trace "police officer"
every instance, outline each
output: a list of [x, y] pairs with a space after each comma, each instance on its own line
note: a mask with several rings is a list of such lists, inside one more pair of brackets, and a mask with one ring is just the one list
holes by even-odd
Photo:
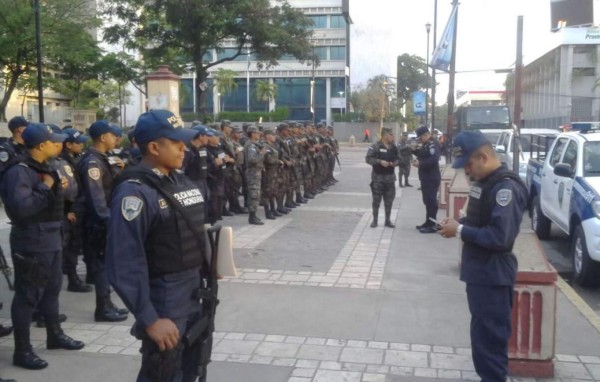
[[197, 130], [184, 129], [182, 121], [167, 110], [154, 110], [140, 115], [134, 131], [136, 141], [140, 147], [143, 158], [140, 165], [128, 168], [119, 178], [115, 187], [108, 227], [107, 256], [107, 266], [110, 282], [136, 319], [131, 333], [141, 340], [142, 365], [137, 382], [155, 382], [195, 381], [198, 375], [199, 341], [188, 347], [183, 344], [182, 337], [199, 319], [202, 312], [202, 306], [199, 299], [195, 297], [202, 284], [200, 271], [203, 266], [205, 246], [200, 244], [204, 239], [195, 235], [196, 229], [202, 232], [205, 221], [204, 199], [197, 185], [179, 171], [184, 158], [185, 144], [198, 134]]
[[224, 172], [228, 163], [234, 160], [223, 151], [220, 141], [223, 135], [222, 132], [212, 129], [213, 135], [209, 140], [207, 148], [208, 158], [208, 184], [211, 196], [209, 200], [209, 220], [211, 224], [215, 224], [217, 220], [222, 220], [223, 212], [223, 207], [225, 195], [225, 177]]
[[381, 140], [369, 147], [366, 157], [366, 163], [372, 166], [372, 173], [371, 180], [373, 219], [371, 226], [372, 228], [377, 227], [378, 221], [378, 212], [383, 197], [385, 212], [385, 227], [396, 228], [391, 219], [391, 211], [395, 195], [395, 180], [396, 182], [395, 167], [399, 164], [397, 148], [394, 143], [394, 138], [391, 129], [387, 128], [383, 128], [381, 132]]
[[27, 120], [20, 116], [12, 118], [8, 123], [8, 127], [12, 135], [12, 137], [0, 143], [0, 174], [2, 174], [4, 170], [12, 159], [19, 155], [25, 154], [27, 151], [24, 145], [24, 142], [22, 137], [22, 133], [28, 124]]
[[196, 125], [191, 128], [197, 132], [196, 136], [194, 137], [186, 147], [182, 170], [193, 182], [197, 184], [201, 191], [205, 201], [205, 208], [207, 204], [206, 202], [210, 197], [210, 193], [207, 182], [208, 172], [208, 155], [206, 146], [207, 146], [209, 138], [214, 136], [214, 130], [208, 128], [202, 125]]
[[413, 166], [418, 167], [418, 173], [421, 184], [422, 198], [426, 208], [426, 215], [424, 224], [415, 227], [422, 233], [436, 233], [435, 222], [438, 209], [437, 194], [441, 180], [441, 175], [439, 165], [440, 154], [441, 155], [439, 146], [436, 140], [435, 140], [426, 126], [421, 126], [416, 131], [417, 139], [422, 143], [421, 147], [414, 152], [418, 159], [413, 162]]
[[110, 289], [107, 279], [104, 254], [105, 250], [107, 224], [110, 217], [109, 205], [114, 179], [114, 173], [109, 162], [107, 153], [116, 147], [120, 131], [112, 127], [106, 120], [100, 120], [93, 123], [88, 130], [92, 140], [92, 145], [84, 155], [78, 165], [78, 172], [81, 182], [85, 208], [84, 231], [84, 258], [88, 272], [88, 278], [94, 283], [96, 294], [96, 306], [94, 317], [96, 322], [116, 322], [125, 320], [127, 316], [127, 310], [117, 308], [110, 299]]
[[484, 382], [506, 381], [508, 371], [508, 343], [511, 333], [511, 316], [513, 293], [517, 268], [517, 260], [512, 251], [527, 204], [527, 189], [518, 176], [502, 165], [491, 144], [480, 131], [467, 131], [459, 134], [455, 138], [453, 150], [456, 156], [452, 166], [456, 168], [464, 168], [466, 175], [476, 182], [471, 187], [466, 217], [458, 221], [448, 219], [442, 220], [439, 232], [442, 237], [451, 237], [458, 236], [463, 242], [460, 278], [466, 285], [467, 298], [471, 317], [471, 334], [472, 356], [476, 372]]
[[256, 126], [248, 126], [247, 131], [249, 138], [244, 147], [246, 168], [245, 174], [248, 191], [248, 200], [249, 224], [260, 225], [265, 224], [256, 215], [261, 196], [261, 186], [262, 174], [264, 166], [264, 157], [266, 150], [259, 142], [261, 133]]
[[412, 187], [408, 180], [410, 175], [411, 165], [413, 160], [412, 149], [408, 141], [408, 132], [403, 132], [399, 143], [398, 144], [399, 160], [400, 160], [398, 168], [399, 168], [399, 185], [401, 188], [405, 187]]
[[61, 178], [48, 162], [59, 154], [66, 135], [53, 133], [51, 127], [41, 124], [29, 124], [21, 135], [28, 152], [5, 170], [0, 187], [0, 194], [5, 204], [6, 212], [11, 221], [10, 243], [15, 272], [15, 292], [11, 308], [11, 314], [14, 327], [15, 348], [13, 358], [13, 364], [27, 369], [35, 370], [47, 367], [48, 363], [37, 356], [33, 351], [30, 340], [30, 327], [33, 311], [37, 308], [46, 320], [47, 349], [58, 349], [77, 350], [84, 347], [83, 343], [65, 335], [62, 330], [59, 321], [59, 294], [62, 283], [62, 263], [61, 259], [62, 241], [62, 221], [64, 209], [63, 192], [69, 186], [66, 178]]
[[126, 165], [130, 166], [138, 164], [141, 160], [141, 154], [138, 146], [133, 135], [133, 128], [127, 133], [128, 141], [128, 145], [122, 149], [118, 156], [122, 159], [125, 164]]

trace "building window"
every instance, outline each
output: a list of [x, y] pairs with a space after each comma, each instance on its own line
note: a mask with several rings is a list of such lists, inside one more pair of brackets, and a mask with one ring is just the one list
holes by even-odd
[[331, 91], [330, 96], [333, 97], [344, 98], [345, 94], [345, 78], [343, 77], [335, 77], [330, 80], [331, 85], [330, 87]]
[[310, 29], [323, 29], [327, 28], [327, 16], [325, 15], [312, 15], [307, 17], [313, 21], [313, 25]]
[[328, 47], [315, 47], [314, 51], [317, 56], [321, 61], [328, 60]]
[[341, 15], [332, 15], [330, 19], [330, 28], [334, 29], [335, 28], [344, 28], [346, 27], [346, 23], [344, 17]]
[[573, 72], [572, 72], [574, 77], [579, 77], [590, 76], [594, 77], [596, 76], [596, 72], [595, 68], [591, 67], [587, 67], [589, 68], [573, 68]]
[[330, 60], [345, 60], [346, 58], [346, 47], [344, 46], [331, 46], [330, 49]]
[[209, 63], [213, 61], [213, 57], [212, 50], [208, 50], [203, 56], [202, 61], [205, 63]]
[[572, 104], [571, 117], [572, 121], [588, 121], [592, 120], [592, 99], [588, 98], [575, 98], [575, 96], [572, 100]]
[[[217, 59], [219, 60], [225, 58], [229, 58], [233, 57], [238, 53], [238, 49], [236, 48], [223, 48], [222, 51], [217, 52]], [[246, 61], [247, 59], [247, 55], [243, 53], [242, 53], [233, 60], [234, 61]], [[243, 49], [242, 52], [245, 52], [245, 49]], [[252, 60], [252, 57], [249, 59]]]

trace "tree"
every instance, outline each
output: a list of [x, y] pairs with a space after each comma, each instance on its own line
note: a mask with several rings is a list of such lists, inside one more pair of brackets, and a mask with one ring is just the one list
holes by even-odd
[[408, 101], [412, 99], [412, 94], [416, 91], [426, 88], [430, 88], [432, 85], [427, 83], [427, 72], [426, 61], [421, 57], [414, 55], [405, 54], [400, 55], [397, 59], [397, 96], [400, 108], [402, 108]]
[[[18, 84], [18, 80], [23, 74], [32, 72], [36, 66], [35, 33], [33, 2], [21, 0], [0, 0], [0, 66], [5, 72], [3, 87], [4, 93], [0, 102], [0, 120], [5, 122], [7, 104]], [[52, 68], [61, 69], [61, 59], [69, 55], [74, 61], [79, 54], [79, 50], [76, 44], [89, 36], [87, 29], [96, 25], [94, 17], [89, 14], [90, 9], [86, 0], [55, 0], [41, 2], [42, 47], [44, 66]]]
[[270, 106], [271, 102], [276, 98], [278, 89], [277, 84], [269, 82], [268, 80], [259, 80], [256, 82], [255, 97], [260, 101], [266, 102], [266, 110], [268, 113]]
[[[124, 42], [127, 48], [140, 50], [149, 66], [155, 67], [159, 64], [168, 64], [176, 72], [180, 73], [184, 70], [194, 70], [199, 84], [205, 83], [210, 68], [249, 52], [263, 65], [275, 65], [282, 55], [292, 55], [302, 62], [315, 59], [310, 38], [312, 21], [299, 10], [293, 8], [284, 0], [163, 0], [150, 2], [146, 0], [106, 0], [106, 8], [107, 22], [113, 23], [104, 30], [105, 40], [110, 43]], [[197, 106], [201, 114], [206, 114], [206, 92], [200, 87], [200, 92], [197, 98]], [[222, 54], [218, 58], [206, 59], [213, 49]], [[225, 43], [234, 47], [234, 51], [225, 51]]]
[[[235, 79], [237, 72], [228, 69], [218, 68], [214, 75], [215, 79], [215, 87], [217, 91], [220, 95], [221, 99], [226, 95], [237, 89], [238, 85]], [[224, 100], [220, 111], [225, 111], [224, 106]]]
[[368, 80], [367, 87], [358, 87], [353, 90], [350, 98], [355, 112], [364, 114], [367, 121], [374, 122], [380, 121], [383, 113], [384, 118], [389, 115], [390, 109], [390, 101], [392, 94], [390, 94], [392, 84], [385, 75], [378, 75]]

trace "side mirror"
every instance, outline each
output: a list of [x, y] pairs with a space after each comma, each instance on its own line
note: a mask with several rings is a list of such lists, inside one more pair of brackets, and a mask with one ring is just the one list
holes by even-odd
[[496, 145], [495, 147], [495, 151], [500, 154], [502, 154], [506, 153], [506, 149], [504, 145]]
[[564, 163], [560, 163], [555, 165], [553, 173], [558, 176], [572, 178], [573, 176], [574, 171], [571, 165], [569, 164]]

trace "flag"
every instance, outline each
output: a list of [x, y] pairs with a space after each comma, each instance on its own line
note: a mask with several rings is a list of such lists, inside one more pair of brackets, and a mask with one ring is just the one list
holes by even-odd
[[458, 2], [456, 2], [452, 10], [450, 17], [442, 35], [440, 42], [436, 47], [433, 53], [430, 66], [438, 70], [448, 72], [450, 63], [452, 58], [452, 51], [453, 43], [457, 21], [457, 16]]
[[426, 93], [422, 91], [417, 91], [412, 94], [413, 96], [413, 113], [416, 115], [425, 115], [426, 113], [426, 104], [427, 100]]

